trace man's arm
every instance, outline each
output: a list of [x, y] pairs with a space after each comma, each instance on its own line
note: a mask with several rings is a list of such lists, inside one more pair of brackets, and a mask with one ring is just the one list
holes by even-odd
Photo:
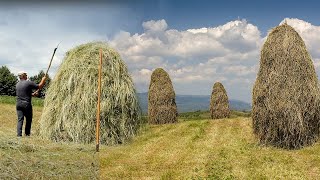
[[32, 93], [32, 96], [38, 96], [40, 88], [41, 90], [45, 84], [46, 78], [46, 76], [44, 76], [39, 84], [35, 84], [34, 82], [35, 86], [34, 84], [34, 89], [38, 89], [36, 91]]
[[46, 74], [42, 79], [40, 83], [39, 84], [39, 89], [43, 89], [42, 88], [45, 84], [46, 78]]

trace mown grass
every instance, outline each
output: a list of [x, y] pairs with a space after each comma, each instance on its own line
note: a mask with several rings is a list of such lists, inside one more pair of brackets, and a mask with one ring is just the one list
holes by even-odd
[[298, 150], [286, 150], [269, 147], [265, 147], [258, 144], [253, 135], [251, 126], [252, 122], [251, 118], [245, 117], [238, 117], [234, 118], [217, 120], [195, 120], [181, 121], [177, 124], [159, 125], [148, 125], [143, 132], [139, 136], [135, 138], [131, 144], [111, 147], [102, 146], [100, 154], [100, 171], [101, 179], [320, 179], [320, 144], [318, 143], [313, 146]]
[[34, 114], [32, 133], [31, 137], [24, 137], [20, 138], [16, 137], [16, 118], [15, 105], [11, 104], [12, 103], [6, 104], [0, 103], [0, 179], [98, 179], [99, 162], [97, 154], [96, 155], [94, 145], [82, 145], [70, 143], [56, 143], [46, 140], [44, 140], [37, 136], [39, 128], [38, 121], [40, 117], [42, 108], [35, 106], [33, 110]]
[[[198, 111], [191, 112], [187, 112], [181, 113], [179, 114], [179, 118], [183, 120], [198, 120], [211, 119], [210, 112], [208, 111], [202, 111], [198, 110]], [[244, 112], [236, 111], [232, 110], [230, 116], [230, 118], [245, 117], [251, 117], [251, 112]]]
[[[34, 120], [32, 130], [32, 135], [29, 139], [25, 137], [19, 138], [15, 137], [16, 133], [16, 114], [14, 104], [0, 104], [0, 179], [320, 179], [320, 143], [298, 150], [286, 150], [262, 146], [258, 144], [252, 133], [252, 121], [247, 113], [233, 112], [232, 118], [217, 120], [204, 119], [206, 112], [190, 113], [183, 118], [179, 118], [180, 123], [163, 125], [144, 125], [139, 135], [127, 144], [109, 147], [101, 145], [99, 154], [94, 153], [94, 145], [82, 145], [70, 143], [55, 143], [38, 137], [39, 126], [38, 121], [41, 114], [42, 107], [34, 106]], [[201, 118], [193, 119], [194, 115]]]

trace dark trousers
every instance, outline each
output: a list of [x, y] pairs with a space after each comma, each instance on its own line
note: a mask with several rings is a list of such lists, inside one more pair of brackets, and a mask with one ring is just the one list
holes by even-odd
[[32, 107], [31, 103], [28, 103], [24, 102], [22, 103], [18, 103], [16, 106], [17, 114], [18, 118], [17, 129], [17, 136], [22, 136], [22, 129], [23, 125], [24, 117], [26, 118], [25, 133], [26, 136], [29, 136], [31, 131], [32, 117], [33, 116], [32, 111]]

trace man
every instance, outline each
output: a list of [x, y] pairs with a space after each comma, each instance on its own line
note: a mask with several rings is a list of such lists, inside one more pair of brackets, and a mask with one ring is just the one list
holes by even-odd
[[20, 137], [22, 136], [22, 129], [24, 118], [25, 117], [26, 118], [25, 133], [26, 136], [30, 136], [31, 127], [32, 121], [32, 115], [33, 117], [32, 111], [31, 96], [37, 95], [31, 91], [34, 90], [40, 89], [44, 86], [46, 78], [46, 76], [43, 77], [39, 85], [31, 81], [27, 80], [27, 73], [23, 71], [22, 71], [18, 73], [18, 75], [20, 80], [16, 85], [16, 90], [17, 100], [16, 107], [18, 119], [17, 128], [17, 136]]

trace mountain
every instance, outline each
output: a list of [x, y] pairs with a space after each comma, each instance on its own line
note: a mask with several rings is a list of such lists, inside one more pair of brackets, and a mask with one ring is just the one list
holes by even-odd
[[[179, 113], [186, 112], [190, 112], [199, 110], [206, 111], [204, 110], [209, 110], [210, 100], [210, 95], [176, 95], [176, 102]], [[231, 100], [233, 99], [229, 100], [229, 103], [231, 110], [244, 111], [250, 111], [252, 106], [248, 103], [238, 100]], [[148, 93], [137, 93], [143, 113], [147, 113], [148, 103]]]

